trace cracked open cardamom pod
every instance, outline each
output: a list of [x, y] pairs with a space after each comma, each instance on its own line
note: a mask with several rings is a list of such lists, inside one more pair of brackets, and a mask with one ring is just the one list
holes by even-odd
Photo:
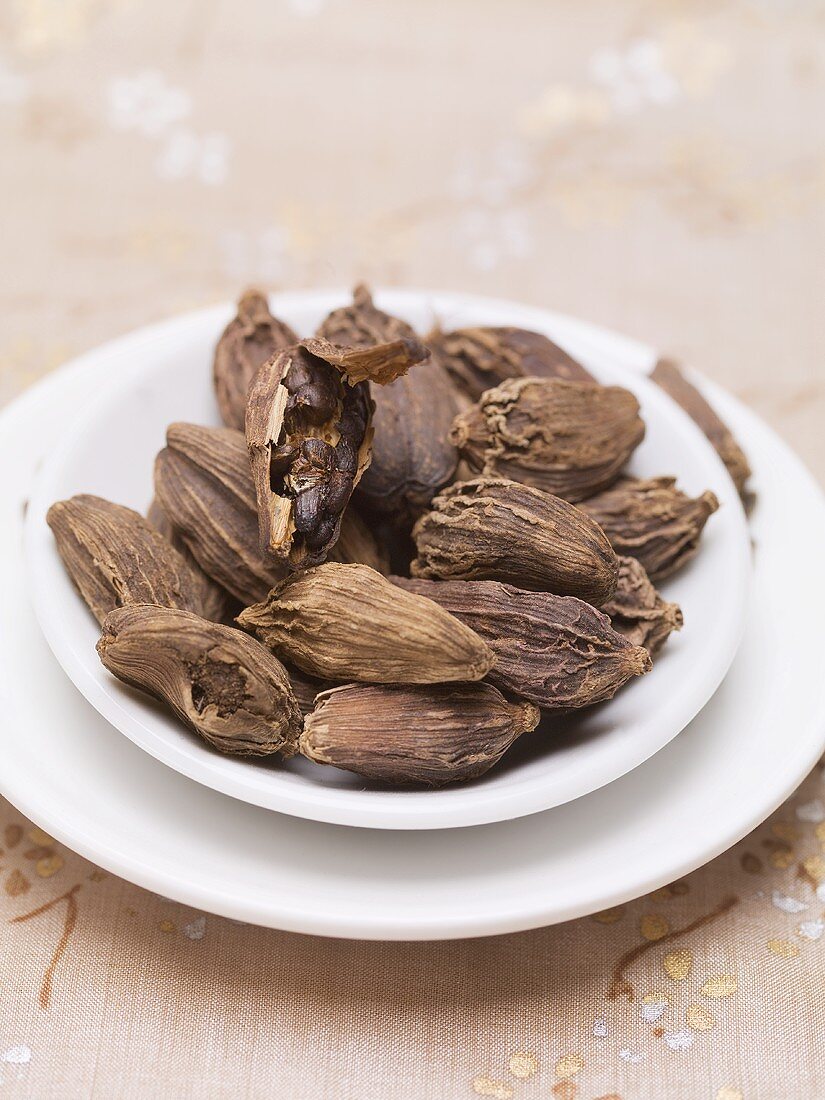
[[286, 564], [260, 552], [257, 508], [245, 438], [236, 430], [177, 423], [167, 429], [167, 447], [157, 455], [155, 466], [155, 492], [165, 513], [203, 571], [244, 604], [260, 600], [287, 571]]
[[222, 419], [227, 427], [243, 431], [249, 385], [258, 369], [278, 351], [296, 343], [299, 338], [289, 326], [272, 315], [265, 295], [257, 290], [252, 289], [245, 292], [238, 303], [237, 314], [225, 329], [216, 346], [213, 370], [213, 377], [217, 401]]
[[429, 354], [428, 350], [413, 333], [410, 337], [403, 336], [378, 344], [347, 346], [338, 345], [321, 336], [311, 337], [301, 341], [300, 345], [312, 355], [337, 368], [351, 387], [365, 381], [381, 386], [388, 385], [406, 373], [412, 366], [425, 360]]
[[244, 610], [236, 621], [255, 635], [279, 656], [311, 676], [341, 681], [351, 680], [387, 683], [427, 683], [481, 679], [490, 669], [494, 657], [485, 643], [471, 630], [427, 598], [401, 591], [368, 566], [329, 563], [298, 573], [277, 585], [265, 601]]
[[170, 706], [178, 718], [221, 752], [240, 755], [294, 754], [303, 721], [285, 669], [269, 651], [239, 630], [207, 621], [192, 613], [145, 605], [135, 605], [116, 610], [106, 617], [97, 650], [103, 665], [122, 681], [144, 691]]
[[368, 381], [349, 385], [337, 367], [310, 352], [306, 347], [298, 346], [280, 353], [258, 371], [250, 388], [246, 421], [246, 436], [257, 500], [261, 549], [286, 559], [295, 568], [322, 562], [338, 536], [342, 514], [370, 458], [372, 405]]
[[483, 394], [477, 404], [462, 412], [454, 422], [450, 437], [471, 467], [485, 475], [511, 478], [575, 503], [609, 486], [615, 480], [646, 433], [635, 396], [625, 388], [553, 379], [522, 378], [508, 380]]
[[691, 498], [677, 488], [673, 477], [658, 477], [648, 479], [622, 478], [611, 488], [580, 503], [579, 507], [600, 525], [618, 554], [636, 558], [643, 564], [651, 580], [659, 580], [675, 572], [695, 555], [703, 529], [708, 519], [718, 508], [718, 500], [712, 492], [706, 491], [696, 498]]
[[[458, 455], [448, 436], [453, 417], [458, 410], [454, 388], [445, 370], [435, 356], [429, 355], [411, 372], [371, 392], [375, 405], [371, 462], [359, 483], [358, 494], [375, 510], [391, 516], [401, 524], [408, 522], [426, 508], [434, 495], [454, 477]], [[400, 339], [417, 340], [415, 332], [407, 323], [380, 310], [374, 305], [368, 289], [362, 285], [355, 288], [352, 304], [333, 312], [321, 325], [319, 333], [328, 339], [358, 347], [367, 347], [380, 342]]]
[[614, 629], [635, 645], [644, 647], [651, 655], [656, 653], [672, 632], [681, 630], [683, 625], [683, 615], [678, 605], [664, 600], [651, 582], [641, 562], [631, 557], [620, 556], [617, 588], [612, 598], [601, 609], [610, 619]]
[[392, 577], [391, 581], [403, 589], [431, 599], [479, 635], [495, 654], [495, 664], [486, 678], [502, 690], [525, 699], [545, 709], [580, 708], [610, 699], [630, 678], [647, 672], [652, 667], [648, 653], [613, 629], [607, 616], [578, 598], [522, 590], [496, 581], [440, 581]]
[[750, 467], [746, 456], [729, 429], [702, 395], [687, 379], [675, 361], [663, 358], [658, 361], [651, 375], [652, 379], [663, 389], [686, 411], [702, 430], [714, 447], [728, 470], [741, 496], [747, 497], [746, 483], [751, 475]]
[[321, 693], [312, 712], [307, 715], [298, 750], [311, 760], [356, 772], [362, 776], [398, 786], [423, 785], [434, 787], [478, 777], [495, 765], [520, 735], [537, 727], [540, 711], [530, 703], [510, 703], [491, 684], [429, 685], [425, 687], [352, 684]]
[[615, 554], [602, 529], [577, 507], [557, 497], [508, 479], [482, 477], [450, 486], [433, 500], [432, 510], [422, 516], [412, 530], [419, 556], [411, 563], [412, 576], [438, 579], [497, 580], [531, 590], [544, 590], [578, 597], [598, 607], [610, 597], [615, 589], [618, 565]]
[[93, 495], [82, 494], [52, 505], [47, 514], [47, 521], [54, 535], [59, 553], [74, 584], [98, 621], [102, 623], [107, 614], [114, 609], [132, 603], [155, 604], [204, 614], [213, 608], [213, 594], [202, 575], [193, 570], [185, 559], [157, 530], [150, 522], [134, 510]]
[[485, 391], [507, 379], [525, 377], [558, 378], [576, 381], [596, 381], [585, 368], [544, 335], [515, 327], [471, 327], [447, 332], [435, 331], [427, 337], [427, 342], [449, 373], [456, 387], [471, 401], [477, 401]]

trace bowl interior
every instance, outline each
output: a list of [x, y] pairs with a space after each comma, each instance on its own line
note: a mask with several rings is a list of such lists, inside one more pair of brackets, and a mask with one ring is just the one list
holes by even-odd
[[[376, 828], [444, 828], [513, 818], [566, 802], [609, 782], [641, 763], [679, 733], [710, 697], [729, 668], [741, 635], [750, 565], [748, 534], [738, 497], [721, 463], [699, 430], [671, 400], [641, 374], [630, 344], [593, 342], [578, 324], [518, 305], [452, 295], [395, 291], [377, 295], [377, 303], [426, 332], [435, 320], [445, 327], [474, 324], [517, 324], [547, 333], [580, 359], [602, 382], [625, 385], [637, 395], [647, 427], [646, 438], [633, 457], [630, 471], [641, 476], [673, 474], [691, 495], [711, 488], [720, 499], [721, 509], [709, 521], [698, 557], [662, 587], [664, 595], [682, 605], [686, 626], [669, 640], [651, 673], [626, 686], [611, 702], [570, 718], [545, 720], [535, 734], [521, 738], [497, 769], [471, 783], [434, 791], [389, 791], [351, 774], [296, 758], [288, 762], [243, 760], [221, 756], [172, 719], [163, 708], [112, 678], [100, 664], [94, 651], [99, 629], [65, 574], [44, 516], [51, 502], [81, 492], [95, 493], [144, 512], [152, 496], [152, 464], [172, 420], [219, 424], [211, 383], [211, 362], [215, 341], [232, 312], [231, 306], [199, 312], [133, 334], [92, 353], [108, 365], [109, 384], [92, 407], [67, 405], [63, 431], [42, 466], [27, 518], [27, 552], [37, 616], [52, 649], [77, 687], [112, 725], [157, 758], [201, 783], [256, 805], [314, 819]], [[327, 311], [347, 300], [344, 293], [308, 292], [275, 297], [272, 308], [300, 333], [311, 333]]]

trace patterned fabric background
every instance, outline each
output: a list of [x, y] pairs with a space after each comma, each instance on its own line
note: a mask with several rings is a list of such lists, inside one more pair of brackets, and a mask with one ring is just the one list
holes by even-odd
[[[825, 6], [817, 0], [592, 0], [474, 0], [186, 0], [8, 0], [0, 6], [0, 232], [4, 258], [0, 300], [0, 398], [6, 401], [71, 355], [146, 322], [230, 296], [252, 281], [271, 287], [348, 286], [360, 276], [377, 283], [464, 289], [514, 298], [576, 314], [644, 339], [715, 377], [767, 418], [820, 474], [825, 474], [822, 267], [825, 245]], [[822, 1047], [825, 908], [825, 790], [818, 770], [779, 813], [734, 850], [682, 881], [628, 906], [554, 928], [478, 941], [409, 945], [349, 943], [264, 931], [192, 911], [114, 879], [68, 852], [0, 801], [0, 1093], [14, 1097], [287, 1097], [291, 1100], [470, 1100], [474, 1097], [573, 1100], [802, 1100], [825, 1095]]]

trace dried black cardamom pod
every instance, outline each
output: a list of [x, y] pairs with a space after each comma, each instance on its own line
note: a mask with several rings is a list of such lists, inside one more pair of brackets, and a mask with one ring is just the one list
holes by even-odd
[[148, 693], [167, 704], [178, 718], [218, 750], [232, 755], [294, 755], [303, 720], [284, 667], [267, 649], [240, 631], [208, 621], [188, 612], [146, 605], [135, 605], [114, 610], [106, 617], [97, 650], [103, 665], [122, 681]]
[[456, 387], [471, 401], [477, 401], [485, 391], [510, 378], [526, 377], [557, 378], [575, 381], [595, 381], [592, 375], [580, 364], [544, 335], [515, 327], [470, 327], [447, 332], [436, 330], [427, 337], [427, 342], [449, 373]]
[[146, 518], [160, 533], [187, 561], [191, 569], [202, 577], [204, 596], [201, 612], [204, 618], [218, 622], [224, 622], [233, 615], [232, 600], [227, 592], [203, 571], [180, 534], [171, 522], [157, 498], [153, 498], [147, 511]]
[[482, 680], [494, 661], [490, 649], [477, 635], [431, 601], [397, 589], [387, 579], [367, 566], [329, 563], [295, 574], [272, 590], [265, 600], [244, 610], [236, 620], [282, 658], [311, 676], [343, 682], [351, 680], [388, 683], [433, 683]]
[[728, 470], [741, 496], [747, 501], [746, 483], [752, 473], [746, 456], [729, 429], [702, 395], [687, 379], [674, 361], [667, 359], [659, 359], [650, 377], [686, 411], [702, 430], [714, 447]]
[[519, 736], [535, 728], [540, 718], [539, 710], [528, 702], [509, 702], [492, 684], [471, 684], [401, 685], [349, 684], [320, 694], [311, 713], [306, 716], [298, 751], [313, 761], [346, 769], [368, 778], [400, 786], [423, 785], [435, 787], [480, 776], [494, 766]]
[[167, 429], [167, 447], [156, 456], [154, 478], [157, 497], [171, 524], [204, 573], [245, 605], [261, 600], [288, 571], [285, 563], [261, 552], [259, 544], [257, 506], [245, 438], [239, 431], [176, 422]]
[[[437, 357], [430, 355], [411, 372], [372, 393], [376, 408], [373, 420], [374, 433], [371, 462], [358, 487], [358, 494], [374, 510], [391, 516], [403, 526], [426, 508], [434, 495], [454, 477], [458, 454], [448, 439], [449, 429], [458, 408], [454, 387]], [[365, 286], [359, 285], [354, 292], [352, 305], [335, 311], [320, 325], [319, 334], [327, 339], [360, 347], [369, 347], [376, 343], [397, 340], [418, 341], [415, 332], [407, 323], [378, 309]]]
[[353, 347], [366, 347], [402, 339], [418, 341], [415, 331], [408, 323], [377, 308], [374, 304], [369, 288], [364, 284], [358, 284], [353, 291], [353, 302], [330, 313], [318, 328], [318, 335], [338, 345]]
[[610, 699], [630, 678], [648, 672], [651, 666], [650, 658], [640, 644], [634, 644], [611, 627], [609, 617], [578, 598], [523, 590], [495, 581], [444, 581], [391, 577], [393, 583], [407, 591], [427, 597], [466, 625], [488, 644], [496, 660], [485, 678], [502, 690], [525, 699], [545, 709], [581, 708]]
[[434, 499], [432, 509], [420, 518], [412, 531], [419, 555], [411, 564], [412, 576], [448, 580], [498, 580], [521, 588], [574, 596], [598, 607], [614, 593], [619, 564], [604, 532], [584, 511], [557, 497], [507, 479], [482, 477], [452, 485]]
[[677, 488], [673, 476], [642, 479], [624, 477], [609, 489], [578, 504], [604, 531], [617, 554], [636, 558], [642, 563], [651, 579], [655, 581], [672, 574], [695, 555], [703, 529], [708, 519], [718, 508], [718, 500], [712, 492], [706, 491], [696, 498], [691, 498]]
[[93, 495], [83, 494], [52, 504], [46, 517], [66, 569], [76, 587], [100, 624], [112, 609], [132, 604], [150, 604], [191, 611], [203, 616], [214, 611], [214, 593], [201, 572], [195, 569], [162, 535], [150, 522], [134, 510]]
[[258, 290], [250, 289], [240, 298], [236, 316], [225, 329], [216, 346], [213, 370], [213, 377], [217, 401], [222, 419], [228, 427], [243, 431], [248, 390], [253, 377], [259, 368], [278, 351], [297, 342], [298, 337], [290, 327], [273, 316], [269, 309], [266, 297]]
[[484, 393], [477, 404], [462, 412], [455, 420], [450, 437], [473, 469], [485, 475], [511, 478], [576, 503], [613, 483], [644, 436], [645, 428], [635, 396], [626, 388], [555, 379], [513, 378]]
[[608, 615], [615, 630], [636, 645], [645, 647], [651, 655], [656, 653], [672, 632], [681, 630], [683, 625], [683, 615], [678, 605], [664, 600], [651, 582], [641, 562], [631, 557], [620, 556], [617, 589], [613, 596], [602, 608], [603, 613]]

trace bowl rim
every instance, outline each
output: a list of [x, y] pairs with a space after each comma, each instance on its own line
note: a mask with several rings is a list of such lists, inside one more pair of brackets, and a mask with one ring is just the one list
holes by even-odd
[[[383, 829], [438, 829], [487, 824], [535, 813], [582, 796], [632, 770], [664, 746], [685, 727], [713, 695], [730, 667], [742, 636], [751, 568], [748, 528], [736, 491], [715, 451], [700, 430], [673, 400], [629, 362], [638, 364], [640, 344], [618, 337], [615, 367], [644, 394], [645, 400], [668, 410], [708, 468], [714, 470], [713, 486], [725, 507], [726, 519], [737, 527], [735, 562], [725, 592], [733, 610], [707, 647], [721, 655], [700, 692], [691, 697], [687, 680], [671, 697], [676, 718], [668, 725], [669, 735], [647, 742], [618, 765], [609, 759], [600, 769], [589, 770], [564, 798], [549, 797], [538, 776], [531, 775], [499, 788], [484, 784], [466, 784], [435, 791], [368, 791], [307, 785], [271, 787], [276, 772], [237, 771], [237, 762], [206, 749], [197, 742], [195, 755], [147, 734], [146, 726], [134, 717], [129, 690], [111, 677], [102, 684], [90, 674], [89, 654], [80, 648], [55, 610], [43, 579], [59, 560], [43, 517], [55, 496], [51, 486], [67, 456], [106, 409], [147, 370], [146, 353], [159, 344], [167, 351], [207, 325], [217, 335], [234, 312], [233, 304], [223, 304], [181, 315], [113, 340], [82, 357], [82, 361], [101, 361], [114, 356], [136, 359], [130, 368], [112, 372], [113, 381], [87, 407], [39, 470], [26, 519], [25, 538], [29, 579], [38, 622], [55, 656], [80, 692], [115, 728], [162, 762], [194, 780], [230, 796], [273, 810], [328, 823]], [[590, 326], [543, 310], [471, 294], [407, 290], [376, 290], [376, 301], [387, 309], [403, 313], [405, 306], [426, 307], [436, 313], [483, 311], [492, 319], [496, 314], [511, 316], [511, 323], [548, 332], [561, 344], [574, 339], [578, 327], [586, 339]], [[286, 313], [293, 309], [329, 310], [349, 299], [345, 291], [313, 290], [271, 295], [272, 309]]]

